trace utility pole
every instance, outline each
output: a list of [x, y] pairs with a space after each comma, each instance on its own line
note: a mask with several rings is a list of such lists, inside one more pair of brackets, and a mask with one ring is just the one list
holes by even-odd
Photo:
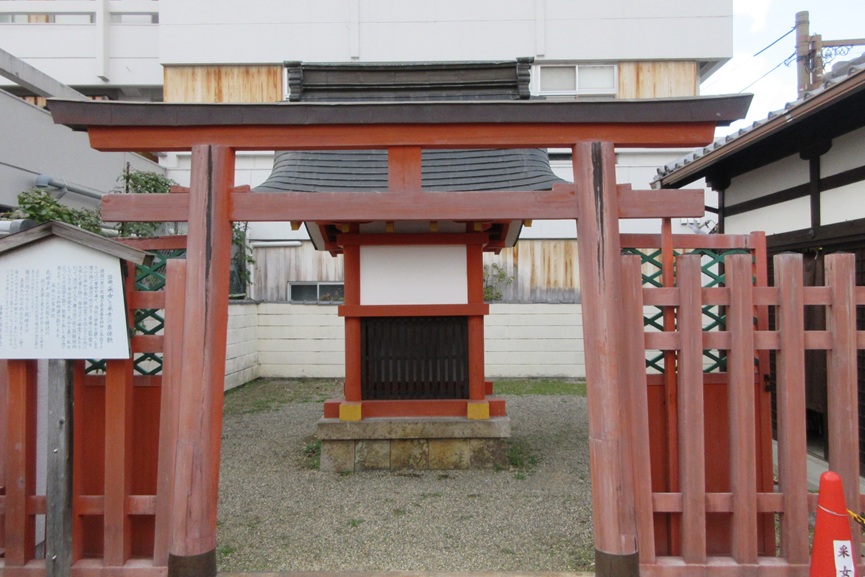
[[811, 52], [811, 39], [809, 30], [810, 24], [808, 11], [797, 12], [795, 19], [796, 41], [797, 87], [798, 96], [801, 98], [810, 87], [811, 83], [810, 56]]
[[815, 89], [822, 85], [824, 72], [824, 50], [828, 50], [830, 55], [829, 61], [835, 56], [847, 54], [851, 46], [865, 46], [865, 38], [824, 41], [821, 34], [810, 35], [810, 23], [808, 11], [797, 12], [795, 18], [797, 75], [798, 95], [801, 99], [807, 91]]

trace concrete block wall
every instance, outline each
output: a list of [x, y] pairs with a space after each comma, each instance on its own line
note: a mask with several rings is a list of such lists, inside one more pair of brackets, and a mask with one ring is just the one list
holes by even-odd
[[259, 377], [300, 377], [343, 378], [345, 352], [343, 319], [337, 315], [337, 306], [327, 305], [295, 305], [284, 303], [262, 303], [258, 305], [259, 311]]
[[229, 313], [227, 339], [225, 389], [230, 389], [241, 385], [258, 377], [258, 304], [251, 302], [229, 304]]
[[585, 360], [583, 342], [581, 309], [579, 304], [492, 304], [490, 308], [490, 313], [485, 319], [485, 356], [486, 374], [487, 378], [540, 377], [561, 377], [576, 378], [585, 376]]
[[[344, 378], [344, 336], [343, 319], [337, 315], [337, 307], [280, 303], [240, 303], [230, 305], [226, 374], [226, 388], [233, 388], [257, 377], [324, 378]], [[579, 304], [493, 304], [485, 322], [486, 373], [487, 378], [552, 377], [585, 377], [581, 310]]]

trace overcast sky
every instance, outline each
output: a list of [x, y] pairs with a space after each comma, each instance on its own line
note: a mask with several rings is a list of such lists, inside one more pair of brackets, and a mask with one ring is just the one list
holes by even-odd
[[[809, 11], [810, 34], [821, 34], [824, 40], [865, 38], [865, 3], [861, 0], [825, 0], [809, 3], [804, 0], [734, 0], [734, 58], [701, 86], [701, 94], [730, 94], [746, 92], [755, 94], [747, 119], [722, 130], [722, 134], [749, 125], [759, 119], [766, 118], [769, 112], [783, 108], [786, 103], [797, 99], [795, 61], [790, 61], [789, 66], [782, 63], [795, 53], [795, 31], [758, 56], [753, 56], [792, 29], [795, 23], [795, 14], [800, 11]], [[865, 46], [855, 46], [847, 56], [838, 56], [835, 61], [848, 60], [865, 53]], [[825, 67], [830, 70], [831, 63]]]

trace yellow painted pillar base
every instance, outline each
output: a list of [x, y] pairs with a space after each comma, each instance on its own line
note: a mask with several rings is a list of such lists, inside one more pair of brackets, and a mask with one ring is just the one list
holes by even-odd
[[490, 420], [490, 409], [488, 401], [469, 401], [467, 408], [467, 418], [470, 420]]
[[362, 421], [362, 403], [357, 403], [344, 402], [339, 405], [339, 421]]

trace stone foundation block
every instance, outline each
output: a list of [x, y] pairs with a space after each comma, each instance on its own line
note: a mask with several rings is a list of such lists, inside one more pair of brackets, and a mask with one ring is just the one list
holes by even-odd
[[429, 439], [429, 460], [431, 469], [469, 469], [471, 466], [471, 452], [469, 440], [465, 439]]
[[391, 449], [391, 443], [386, 440], [363, 440], [357, 442], [355, 446], [355, 471], [390, 469]]
[[354, 471], [355, 467], [355, 441], [325, 441], [321, 444], [320, 467], [320, 471], [331, 472], [341, 472]]

